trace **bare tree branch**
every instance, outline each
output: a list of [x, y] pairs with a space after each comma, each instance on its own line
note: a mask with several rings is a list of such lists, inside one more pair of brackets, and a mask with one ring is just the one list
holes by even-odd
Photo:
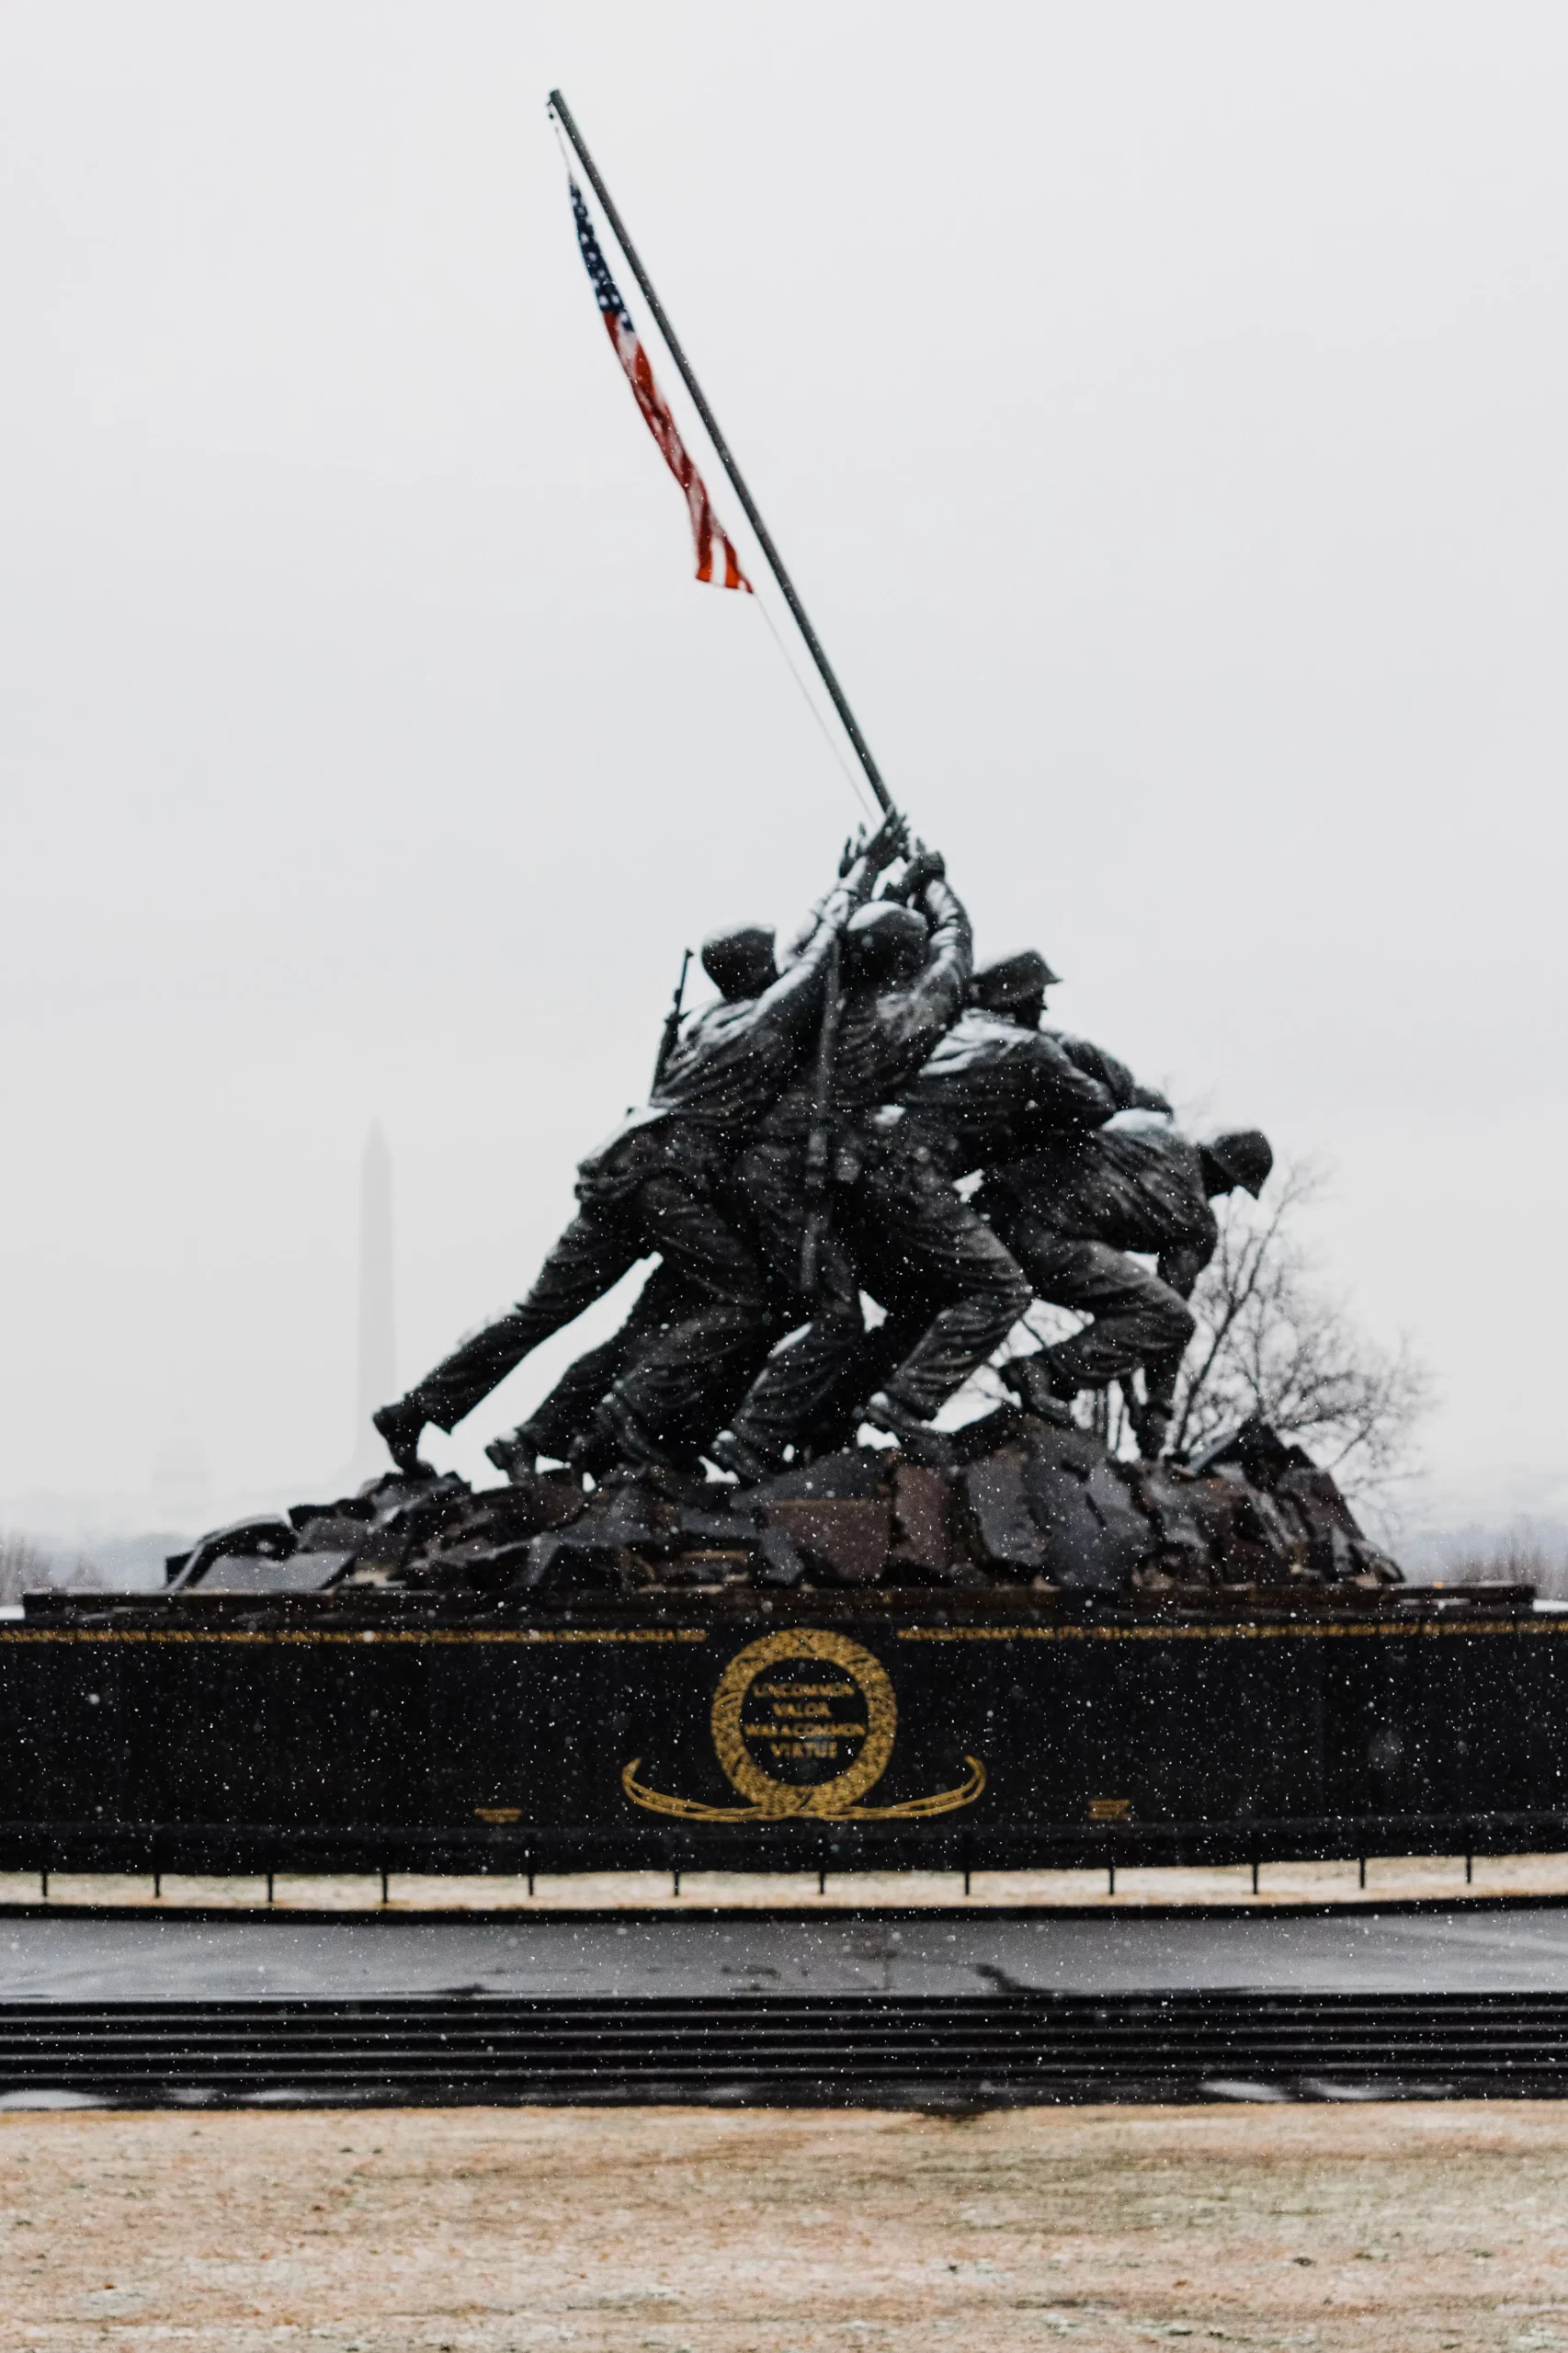
[[1408, 1472], [1414, 1428], [1428, 1404], [1429, 1378], [1403, 1343], [1391, 1353], [1361, 1336], [1341, 1301], [1325, 1286], [1296, 1231], [1300, 1212], [1321, 1189], [1321, 1177], [1309, 1164], [1287, 1168], [1266, 1210], [1238, 1193], [1220, 1206], [1221, 1243], [1190, 1302], [1199, 1324], [1178, 1389], [1174, 1427], [1176, 1450], [1190, 1455], [1251, 1415], [1267, 1420], [1284, 1436], [1302, 1444], [1352, 1493], [1381, 1487]]

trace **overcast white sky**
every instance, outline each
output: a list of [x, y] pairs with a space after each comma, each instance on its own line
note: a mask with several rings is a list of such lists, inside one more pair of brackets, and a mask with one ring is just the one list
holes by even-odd
[[[856, 805], [747, 600], [694, 585], [684, 514], [613, 363], [577, 259], [544, 94], [565, 87], [790, 560], [895, 791], [948, 854], [987, 954], [1034, 939], [1069, 978], [1055, 1009], [1180, 1093], [1334, 1165], [1321, 1243], [1371, 1333], [1412, 1336], [1441, 1383], [1426, 1450], [1444, 1493], [1537, 1504], [1565, 1487], [1563, 815], [1568, 16], [1551, 6], [893, 5], [664, 6], [74, 3], [0, 12], [0, 1517], [153, 1518], [153, 1463], [175, 1438], [206, 1452], [214, 1496], [319, 1487], [351, 1450], [357, 1161], [373, 1116], [395, 1155], [403, 1375], [521, 1286], [569, 1208], [573, 1163], [642, 1090], [681, 945], [733, 915], [787, 919], [820, 887]], [[521, 1372], [465, 1430], [464, 1462], [553, 1376], [565, 1344]]]

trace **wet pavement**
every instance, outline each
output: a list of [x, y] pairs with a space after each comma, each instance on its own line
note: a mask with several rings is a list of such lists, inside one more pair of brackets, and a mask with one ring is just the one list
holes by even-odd
[[562, 1915], [490, 1919], [412, 1920], [392, 1915], [321, 1919], [15, 1917], [0, 1920], [0, 2001], [153, 2001], [467, 1994], [612, 1998], [854, 1993], [979, 1996], [1015, 1990], [1084, 1993], [1217, 1988], [1295, 1992], [1568, 1992], [1568, 1908], [1541, 1907], [1235, 1917], [975, 1915], [576, 1918]]

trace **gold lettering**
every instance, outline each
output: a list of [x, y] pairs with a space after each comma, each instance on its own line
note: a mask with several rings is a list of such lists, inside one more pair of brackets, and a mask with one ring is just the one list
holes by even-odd
[[742, 1728], [743, 1738], [762, 1742], [787, 1737], [831, 1737], [840, 1739], [857, 1739], [867, 1737], [868, 1726], [863, 1722], [832, 1722], [824, 1725], [780, 1722], [774, 1721], [765, 1723], [744, 1724]]
[[756, 1683], [750, 1688], [756, 1696], [767, 1699], [787, 1698], [790, 1699], [810, 1698], [839, 1699], [857, 1695], [858, 1688], [848, 1677], [835, 1683]]
[[747, 1729], [762, 1729], [768, 1725], [819, 1722], [831, 1723], [838, 1721], [831, 1709], [821, 1703], [793, 1711], [775, 1702], [768, 1711], [747, 1719]]

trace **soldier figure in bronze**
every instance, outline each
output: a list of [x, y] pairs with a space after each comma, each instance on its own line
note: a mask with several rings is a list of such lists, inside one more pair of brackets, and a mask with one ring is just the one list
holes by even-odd
[[[1103, 1084], [1067, 1055], [1059, 1039], [1008, 1013], [987, 1011], [972, 1001], [931, 1052], [884, 1119], [904, 1156], [922, 1152], [949, 1187], [964, 1176], [1092, 1133], [1112, 1115], [1116, 1103]], [[881, 1325], [866, 1334], [856, 1359], [846, 1359], [835, 1393], [813, 1421], [793, 1430], [794, 1445], [816, 1451], [851, 1442], [858, 1406], [890, 1379], [939, 1309], [941, 1298], [923, 1287], [906, 1258], [892, 1267], [881, 1289], [870, 1283], [886, 1315]], [[1131, 1076], [1108, 1056], [1102, 1060], [1131, 1090]], [[1031, 956], [1009, 960], [1009, 965], [1047, 967]], [[879, 1254], [866, 1253], [868, 1267]]]
[[1000, 1020], [1049, 1040], [1068, 1061], [1103, 1088], [1113, 1111], [1142, 1109], [1168, 1116], [1172, 1108], [1162, 1093], [1135, 1080], [1126, 1064], [1092, 1041], [1042, 1026], [1047, 989], [1061, 980], [1040, 951], [1031, 948], [995, 961], [976, 970], [969, 988], [971, 1004]]
[[[1082, 1390], [1120, 1381], [1127, 1394], [1134, 1370], [1143, 1368], [1146, 1401], [1133, 1412], [1140, 1453], [1151, 1461], [1164, 1449], [1181, 1359], [1196, 1326], [1187, 1302], [1216, 1245], [1219, 1232], [1210, 1201], [1241, 1185], [1256, 1198], [1272, 1168], [1272, 1148], [1259, 1131], [1228, 1131], [1199, 1144], [1167, 1126], [1103, 1130], [1088, 1142], [1046, 1151], [993, 1172], [975, 1199], [977, 1206], [1022, 1266], [1037, 1297], [1092, 1317], [1085, 1329], [1008, 1367], [1006, 1376], [1034, 1411], [1066, 1421], [1071, 1400]], [[1137, 1264], [1128, 1252], [1155, 1255], [1155, 1272]]]
[[[951, 1392], [999, 1346], [1028, 1303], [1028, 1284], [1006, 1249], [960, 1197], [919, 1136], [903, 1137], [898, 1097], [960, 1017], [972, 961], [971, 923], [937, 855], [917, 850], [899, 891], [852, 917], [845, 939], [845, 1000], [817, 1096], [801, 1081], [782, 1095], [739, 1165], [738, 1182], [750, 1205], [775, 1282], [793, 1286], [811, 1313], [805, 1327], [769, 1358], [733, 1421], [708, 1449], [711, 1458], [745, 1479], [766, 1475], [817, 1422], [861, 1355], [865, 1329], [858, 1292], [863, 1287], [912, 1331], [911, 1342], [884, 1382], [865, 1401], [861, 1418], [898, 1438], [916, 1438]], [[813, 1124], [829, 1118], [832, 1218], [814, 1254], [811, 1246], [809, 1153]]]
[[480, 1328], [403, 1396], [376, 1412], [375, 1424], [402, 1470], [414, 1470], [425, 1425], [452, 1429], [530, 1352], [607, 1292], [643, 1256], [660, 1254], [662, 1284], [642, 1324], [647, 1343], [629, 1352], [595, 1406], [586, 1468], [614, 1461], [665, 1462], [666, 1442], [702, 1428], [706, 1392], [731, 1367], [749, 1372], [767, 1339], [769, 1312], [758, 1261], [716, 1197], [737, 1142], [787, 1086], [809, 1043], [841, 929], [903, 847], [902, 825], [892, 820], [858, 851], [835, 890], [812, 912], [793, 960], [778, 972], [772, 934], [753, 926], [713, 936], [701, 953], [720, 999], [679, 1026], [650, 1100], [580, 1165], [576, 1189], [582, 1209], [551, 1251], [528, 1297]]

